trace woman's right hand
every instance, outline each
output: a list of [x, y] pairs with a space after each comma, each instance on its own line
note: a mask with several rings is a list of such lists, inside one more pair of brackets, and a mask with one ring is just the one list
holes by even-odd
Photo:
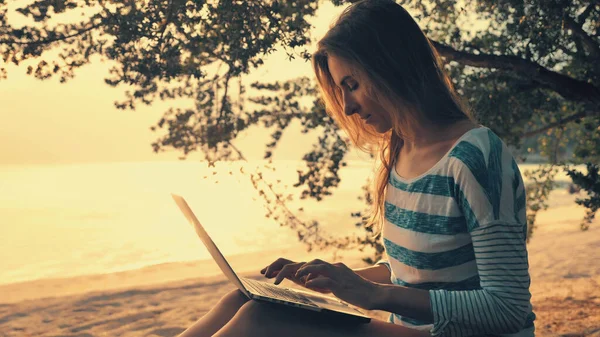
[[[298, 269], [303, 266], [307, 262], [295, 262], [284, 258], [280, 258], [275, 261], [260, 271], [265, 277], [270, 279], [275, 277], [275, 284], [279, 284], [283, 279], [288, 279], [297, 284], [301, 286], [305, 287], [305, 283], [313, 278], [311, 274], [298, 278], [294, 277]], [[309, 289], [311, 290], [323, 293], [328, 293], [331, 291], [324, 289], [316, 289], [312, 287]]]

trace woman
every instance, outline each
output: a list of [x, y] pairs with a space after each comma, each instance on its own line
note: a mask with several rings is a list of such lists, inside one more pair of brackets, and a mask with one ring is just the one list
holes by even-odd
[[367, 324], [352, 328], [320, 321], [308, 315], [277, 306], [250, 301], [237, 291], [232, 292], [181, 336], [390, 336], [454, 336], [489, 335], [533, 336], [535, 316], [531, 310], [526, 244], [525, 192], [519, 169], [505, 145], [491, 130], [477, 124], [457, 96], [433, 47], [415, 22], [401, 6], [390, 0], [359, 1], [347, 8], [320, 42], [313, 58], [314, 70], [329, 113], [357, 146], [365, 150], [378, 146], [381, 166], [376, 182], [373, 215], [369, 224], [380, 227], [387, 258], [368, 269], [352, 270], [342, 264], [331, 264], [320, 260], [301, 262], [279, 259], [261, 271], [267, 278], [275, 278], [276, 284], [287, 278], [308, 288], [334, 295], [361, 308], [383, 310], [391, 313], [388, 322], [373, 320]]

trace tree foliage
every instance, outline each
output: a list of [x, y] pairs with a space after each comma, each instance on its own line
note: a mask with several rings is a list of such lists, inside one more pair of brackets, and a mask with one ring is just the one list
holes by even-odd
[[[327, 116], [319, 100], [314, 81], [308, 77], [275, 83], [254, 83], [249, 89], [263, 93], [249, 97], [248, 89], [241, 84], [240, 77], [263, 64], [264, 57], [281, 47], [289, 57], [311, 58], [307, 47], [311, 41], [309, 18], [314, 15], [323, 0], [186, 1], [182, 0], [115, 1], [111, 0], [34, 0], [24, 5], [0, 0], [0, 79], [8, 76], [5, 65], [11, 63], [17, 65], [26, 60], [37, 60], [37, 65], [28, 67], [27, 73], [41, 80], [57, 75], [62, 83], [73, 78], [77, 69], [89, 63], [93, 55], [115, 62], [105, 82], [112, 86], [126, 85], [132, 89], [125, 92], [125, 100], [115, 103], [119, 109], [134, 109], [140, 104], [151, 104], [156, 100], [193, 99], [196, 105], [189, 109], [169, 109], [152, 129], [162, 134], [152, 145], [156, 152], [176, 149], [184, 156], [200, 150], [209, 161], [244, 159], [243, 154], [232, 144], [239, 133], [256, 124], [274, 130], [264, 156], [269, 159], [291, 121], [300, 120], [304, 132], [317, 129], [320, 135], [312, 151], [305, 155], [306, 171], [299, 171], [296, 185], [305, 189], [300, 197], [320, 200], [333, 192], [340, 181], [339, 172], [349, 149], [345, 138]], [[588, 197], [577, 202], [589, 210], [581, 226], [587, 229], [600, 205], [598, 166], [600, 155], [600, 5], [594, 0], [467, 1], [443, 0], [400, 0], [416, 18], [445, 60], [455, 86], [471, 106], [482, 123], [490, 127], [519, 152], [537, 151], [552, 164], [526, 174], [533, 183], [528, 186], [528, 222], [532, 231], [537, 211], [544, 208], [558, 171], [563, 168]], [[269, 215], [298, 232], [299, 239], [311, 247], [374, 248], [376, 257], [383, 251], [369, 231], [362, 236], [340, 238], [322, 235], [317, 221], [303, 221], [285, 206], [287, 198], [258, 173], [250, 177], [269, 205]], [[83, 8], [87, 11], [80, 21], [56, 24], [52, 19]], [[25, 16], [29, 22], [22, 26], [12, 24], [8, 16]], [[574, 165], [586, 164], [587, 171], [579, 172]], [[370, 190], [365, 188], [364, 201], [370, 202]], [[354, 211], [358, 227], [362, 213]], [[349, 1], [331, 0], [337, 6]], [[58, 51], [58, 58], [49, 56], [51, 51]], [[308, 96], [313, 104], [301, 104]]]

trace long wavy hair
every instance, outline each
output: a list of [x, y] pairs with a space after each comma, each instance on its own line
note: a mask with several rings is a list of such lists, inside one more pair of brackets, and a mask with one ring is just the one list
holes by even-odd
[[[466, 120], [475, 120], [468, 108], [461, 101], [444, 69], [440, 58], [436, 50], [411, 16], [403, 7], [391, 0], [364, 0], [355, 3], [346, 8], [319, 42], [312, 58], [313, 66], [327, 112], [348, 135], [352, 143], [365, 152], [377, 151], [379, 166], [374, 180], [372, 211], [366, 225], [376, 226], [375, 235], [379, 234], [384, 220], [385, 196], [390, 173], [404, 141], [409, 135], [407, 126], [416, 121], [424, 121], [433, 125], [447, 125]], [[383, 134], [378, 132], [371, 126], [364, 123], [356, 113], [350, 116], [345, 115], [341, 89], [335, 83], [328, 67], [328, 56], [342, 60], [351, 67], [353, 76], [365, 88], [367, 95], [378, 102], [389, 113], [393, 128]]]

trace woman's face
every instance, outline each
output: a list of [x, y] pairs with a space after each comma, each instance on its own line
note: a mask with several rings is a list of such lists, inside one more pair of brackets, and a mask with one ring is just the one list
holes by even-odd
[[361, 85], [353, 75], [351, 67], [343, 60], [331, 55], [327, 57], [329, 70], [334, 81], [342, 93], [344, 113], [348, 116], [358, 114], [363, 122], [373, 126], [377, 132], [384, 133], [388, 131], [392, 128], [392, 124], [389, 113], [377, 102], [367, 95], [366, 89], [366, 85]]

